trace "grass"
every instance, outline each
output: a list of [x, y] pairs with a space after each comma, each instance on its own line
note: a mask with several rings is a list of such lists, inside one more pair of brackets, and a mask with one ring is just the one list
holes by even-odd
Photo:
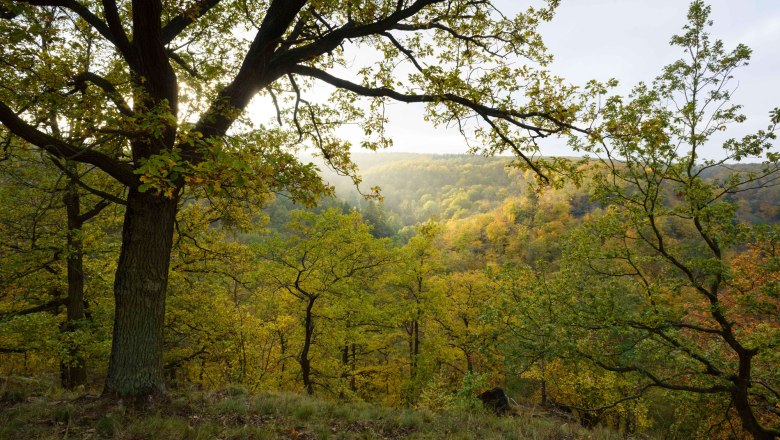
[[253, 395], [240, 387], [230, 387], [218, 392], [172, 392], [163, 399], [137, 407], [94, 397], [65, 394], [28, 395], [16, 393], [11, 398], [0, 400], [0, 439], [292, 439], [297, 440], [326, 439], [471, 439], [608, 440], [620, 438], [616, 433], [604, 429], [588, 430], [565, 420], [520, 414], [507, 417], [497, 417], [482, 411], [432, 413], [399, 408], [390, 408], [364, 403], [328, 402], [297, 394], [268, 392]]

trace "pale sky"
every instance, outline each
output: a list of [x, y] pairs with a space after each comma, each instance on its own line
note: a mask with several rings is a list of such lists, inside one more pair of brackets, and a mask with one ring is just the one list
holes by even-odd
[[[617, 93], [626, 94], [640, 81], [651, 82], [661, 72], [663, 67], [682, 57], [682, 51], [668, 45], [671, 36], [682, 32], [682, 27], [687, 21], [688, 0], [562, 0], [553, 20], [541, 26], [540, 32], [549, 50], [556, 58], [550, 70], [571, 83], [582, 86], [591, 79], [602, 81], [615, 77], [621, 84]], [[710, 0], [714, 25], [710, 30], [712, 39], [722, 39], [728, 51], [741, 42], [753, 50], [750, 64], [735, 72], [733, 103], [743, 104], [749, 122], [725, 133], [726, 137], [738, 137], [768, 126], [768, 111], [780, 105], [780, 0]], [[423, 120], [423, 106], [398, 103], [387, 105], [386, 111], [389, 121], [387, 128], [394, 142], [391, 152], [443, 153], [466, 153], [467, 145], [455, 128], [435, 127]], [[542, 155], [573, 155], [563, 140], [549, 139], [542, 142]], [[263, 103], [257, 101], [248, 109], [253, 120], [271, 120], [273, 113], [270, 101]], [[506, 15], [513, 15], [536, 0], [496, 0], [497, 5]], [[354, 145], [359, 145], [361, 132], [356, 128], [347, 128], [339, 132]], [[707, 158], [719, 157], [720, 146], [713, 142], [702, 153]], [[315, 89], [313, 99], [326, 99], [332, 88], [325, 86]], [[371, 62], [369, 54], [352, 52], [356, 64]], [[359, 82], [347, 71], [342, 77]]]
[[[541, 27], [541, 34], [555, 60], [551, 70], [574, 84], [584, 84], [591, 79], [604, 80], [614, 77], [621, 81], [621, 93], [626, 93], [639, 81], [651, 82], [664, 66], [681, 57], [683, 53], [667, 44], [671, 36], [680, 32], [685, 23], [689, 2], [685, 0], [562, 0], [554, 19]], [[750, 64], [735, 73], [738, 85], [733, 102], [743, 104], [748, 120], [741, 132], [726, 132], [732, 136], [743, 134], [748, 129], [765, 128], [768, 124], [768, 112], [775, 107], [780, 107], [780, 0], [710, 0], [714, 25], [711, 29], [712, 36], [723, 40], [729, 50], [741, 42], [754, 50]], [[435, 128], [422, 120], [422, 106], [395, 104], [389, 109], [390, 129], [395, 144], [389, 151], [431, 153], [462, 153], [466, 151], [465, 143], [455, 129]], [[568, 149], [554, 146], [564, 141], [552, 141], [545, 143], [543, 154], [572, 154]], [[504, 11], [512, 12], [528, 3], [520, 0], [497, 0]]]

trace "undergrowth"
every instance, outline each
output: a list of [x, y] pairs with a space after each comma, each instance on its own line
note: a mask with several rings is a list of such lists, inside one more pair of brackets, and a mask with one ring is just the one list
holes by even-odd
[[251, 394], [241, 387], [231, 387], [217, 392], [189, 391], [171, 391], [166, 397], [142, 404], [129, 404], [86, 395], [57, 392], [50, 392], [28, 395], [18, 390], [4, 395], [0, 401], [0, 439], [295, 439], [508, 439], [571, 440], [580, 439], [607, 440], [620, 438], [617, 434], [605, 429], [588, 430], [569, 421], [548, 417], [536, 417], [526, 412], [498, 418], [481, 409], [435, 412], [386, 407], [365, 403], [330, 402], [295, 394], [270, 392]]

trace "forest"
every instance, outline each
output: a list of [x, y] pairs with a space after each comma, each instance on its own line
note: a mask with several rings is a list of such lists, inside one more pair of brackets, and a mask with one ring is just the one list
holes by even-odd
[[[491, 2], [458, 0], [338, 1], [50, 1], [0, 1], [0, 422], [0, 438], [15, 437], [13, 414], [33, 391], [65, 393], [74, 401], [97, 395], [110, 404], [163, 402], [182, 392], [207, 391], [265, 396], [272, 392], [310, 395], [324, 402], [367, 403], [434, 414], [476, 410], [480, 392], [501, 386], [517, 409], [537, 408], [588, 429], [607, 429], [619, 438], [774, 439], [780, 434], [780, 153], [775, 148], [780, 109], [770, 110], [764, 129], [745, 134], [736, 130], [746, 119], [732, 99], [734, 75], [750, 61], [751, 49], [711, 37], [710, 7], [698, 0], [691, 3], [686, 26], [669, 42], [682, 54], [649, 84], [637, 84], [625, 97], [614, 93], [616, 81], [576, 87], [544, 70], [550, 60], [536, 27], [552, 18], [557, 0], [507, 18]], [[386, 152], [383, 106], [389, 101], [425, 104], [430, 122], [459, 125], [474, 147], [468, 156]], [[264, 97], [276, 111], [271, 122], [258, 124], [244, 114], [255, 96]], [[375, 50], [383, 59], [347, 76], [349, 50]], [[357, 123], [365, 136], [356, 146], [338, 137], [337, 127]], [[545, 157], [545, 142], [569, 143], [571, 157]], [[334, 93], [322, 103], [311, 92], [317, 82], [329, 85]], [[123, 438], [104, 417], [97, 437]], [[287, 438], [326, 438], [303, 436], [293, 427]], [[702, 152], [717, 143], [717, 158]]]

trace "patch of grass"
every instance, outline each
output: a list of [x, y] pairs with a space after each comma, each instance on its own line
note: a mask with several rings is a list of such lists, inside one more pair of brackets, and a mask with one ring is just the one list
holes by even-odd
[[154, 438], [175, 440], [178, 439], [189, 439], [194, 431], [189, 425], [187, 421], [177, 416], [168, 416], [157, 414], [147, 417], [142, 417], [134, 420], [126, 427], [125, 432], [131, 438]]
[[225, 388], [225, 393], [229, 396], [234, 397], [243, 396], [247, 396], [249, 393], [246, 387], [239, 385], [230, 385]]
[[248, 407], [245, 399], [241, 397], [232, 397], [234, 398], [229, 398], [217, 403], [215, 407], [215, 413], [232, 417], [239, 416], [245, 416], [248, 412]]
[[57, 405], [54, 410], [53, 417], [55, 422], [60, 423], [70, 423], [74, 413], [76, 412], [76, 407], [71, 404], [64, 404], [62, 405]]
[[3, 392], [0, 395], [0, 404], [11, 405], [23, 402], [26, 396], [23, 390], [16, 388], [12, 388], [1, 391]]
[[98, 420], [95, 426], [95, 430], [100, 438], [112, 438], [121, 430], [122, 424], [120, 417], [112, 413], [108, 413], [103, 417]]
[[71, 396], [43, 397], [27, 397], [21, 402], [0, 408], [0, 439], [114, 439], [269, 439], [381, 439], [462, 439], [611, 440], [621, 438], [618, 434], [607, 429], [588, 430], [562, 419], [521, 414], [509, 417], [498, 417], [480, 409], [437, 412], [385, 407], [366, 403], [329, 402], [295, 394], [268, 392], [252, 395], [240, 387], [230, 387], [219, 392], [175, 391], [164, 398], [141, 407], [125, 406], [109, 400]]
[[403, 409], [394, 419], [395, 425], [401, 428], [416, 430], [422, 427], [424, 423], [424, 419], [422, 414], [418, 412], [408, 409]]
[[251, 405], [251, 410], [262, 415], [273, 415], [277, 414], [278, 408], [274, 398], [272, 398], [270, 393], [261, 393], [253, 398]]
[[300, 404], [293, 408], [292, 414], [295, 419], [302, 422], [311, 419], [313, 415], [317, 412], [317, 408], [313, 402], [307, 401], [302, 401]]

